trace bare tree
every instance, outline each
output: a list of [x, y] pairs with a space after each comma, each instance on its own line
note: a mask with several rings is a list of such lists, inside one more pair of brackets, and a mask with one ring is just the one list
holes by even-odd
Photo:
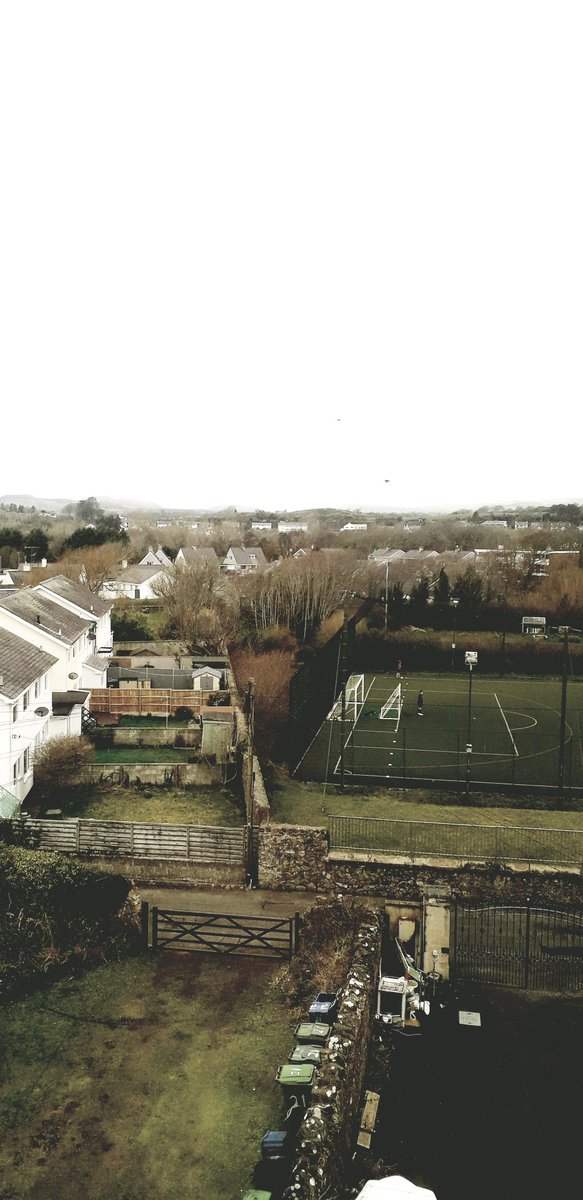
[[152, 582], [152, 589], [163, 602], [168, 618], [168, 622], [180, 640], [186, 644], [190, 652], [202, 652], [213, 653], [222, 652], [236, 629], [238, 610], [237, 596], [229, 581], [221, 575], [217, 566], [206, 562], [175, 566], [167, 569], [162, 577]]

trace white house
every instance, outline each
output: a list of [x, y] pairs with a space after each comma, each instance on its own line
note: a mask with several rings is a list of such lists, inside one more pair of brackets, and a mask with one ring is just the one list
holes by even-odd
[[272, 521], [255, 521], [251, 523], [251, 530], [256, 531], [270, 531], [272, 528]]
[[308, 524], [297, 521], [280, 521], [278, 524], [278, 533], [303, 532], [307, 532], [308, 528]]
[[116, 575], [105, 581], [100, 591], [100, 596], [105, 599], [127, 598], [139, 600], [157, 598], [157, 594], [153, 589], [153, 585], [156, 581], [168, 578], [167, 569], [160, 566], [128, 566], [125, 559]]
[[264, 568], [267, 564], [263, 550], [259, 547], [252, 547], [248, 549], [245, 547], [235, 547], [231, 546], [228, 551], [222, 563], [223, 570], [230, 573], [245, 574], [256, 573]]
[[93, 622], [93, 627], [89, 632], [89, 640], [93, 642], [93, 650], [85, 660], [80, 682], [82, 687], [90, 688], [106, 686], [106, 674], [112, 651], [111, 611], [113, 606], [113, 600], [106, 601], [81, 584], [61, 575], [37, 584], [34, 591], [57, 601], [68, 610]]
[[156, 552], [151, 545], [147, 553], [140, 561], [138, 565], [143, 566], [172, 566], [172, 561], [159, 544]]
[[10, 817], [29, 792], [33, 782], [33, 753], [51, 734], [50, 726], [52, 709], [52, 673], [57, 663], [57, 657], [12, 633], [0, 628], [0, 816]]
[[340, 532], [366, 531], [368, 528], [368, 523], [358, 523], [348, 522], [342, 528], [341, 526]]
[[179, 549], [176, 556], [176, 565], [181, 566], [205, 564], [219, 569], [219, 559], [213, 546], [186, 546]]
[[85, 679], [91, 678], [90, 686], [106, 686], [107, 670], [107, 658], [96, 655], [96, 615], [81, 615], [55, 597], [51, 598], [36, 588], [24, 588], [12, 596], [0, 597], [0, 628], [12, 633], [39, 649], [55, 657], [56, 661], [52, 669], [52, 687], [63, 692], [86, 686]]

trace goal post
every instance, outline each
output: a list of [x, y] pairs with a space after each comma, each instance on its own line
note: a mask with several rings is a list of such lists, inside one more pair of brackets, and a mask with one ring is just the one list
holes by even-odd
[[[356, 722], [364, 705], [365, 691], [365, 682], [363, 673], [359, 675], [355, 674], [350, 676], [346, 684], [346, 720]], [[342, 720], [342, 693], [337, 699], [327, 716], [327, 720]]]
[[400, 681], [397, 686], [393, 691], [386, 702], [382, 706], [379, 715], [380, 720], [388, 720], [394, 723], [395, 730], [398, 730], [402, 708], [402, 689]]

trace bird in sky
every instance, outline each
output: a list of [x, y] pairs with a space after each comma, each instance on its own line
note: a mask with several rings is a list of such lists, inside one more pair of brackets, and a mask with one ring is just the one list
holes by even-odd
[[385, 483], [389, 483], [390, 481], [390, 479], [385, 479], [384, 481]]

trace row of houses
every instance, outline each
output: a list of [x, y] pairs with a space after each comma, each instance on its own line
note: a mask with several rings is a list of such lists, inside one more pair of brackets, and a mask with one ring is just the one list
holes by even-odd
[[21, 803], [32, 787], [34, 753], [49, 737], [81, 733], [82, 711], [92, 689], [107, 686], [107, 672], [112, 650], [111, 621], [112, 602], [96, 596], [87, 589], [62, 575], [0, 597], [0, 815], [9, 815], [16, 803]]
[[[102, 597], [114, 599], [122, 597], [141, 600], [155, 599], [158, 594], [157, 588], [161, 580], [168, 579], [168, 570], [173, 564], [160, 545], [156, 551], [151, 547], [138, 565], [130, 565], [124, 560], [116, 574], [104, 582], [101, 592]], [[258, 547], [231, 546], [221, 563], [213, 547], [190, 547], [181, 548], [177, 553], [175, 563], [179, 566], [206, 565], [229, 574], [251, 574], [265, 569], [268, 564], [262, 549]]]

